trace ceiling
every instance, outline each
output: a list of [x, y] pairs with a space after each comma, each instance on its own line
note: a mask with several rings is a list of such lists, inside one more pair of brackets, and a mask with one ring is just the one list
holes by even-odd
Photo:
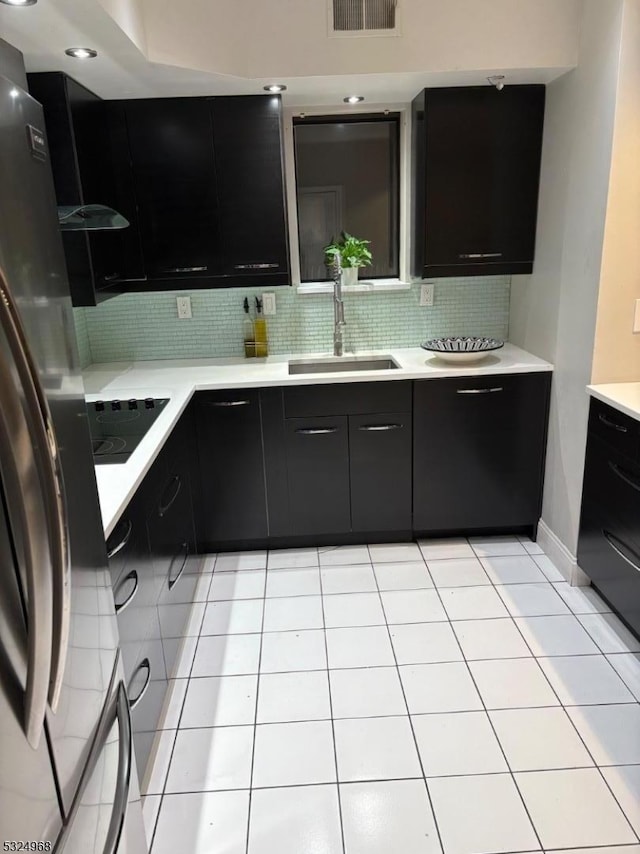
[[[23, 52], [28, 71], [63, 70], [104, 98], [118, 98], [256, 93], [273, 81], [287, 84], [286, 107], [338, 105], [349, 93], [365, 96], [367, 104], [405, 104], [424, 86], [484, 84], [489, 74], [504, 73], [508, 83], [549, 82], [576, 65], [581, 0], [449, 0], [399, 0], [404, 17], [402, 34], [389, 38], [331, 39], [326, 28], [326, 0], [161, 0], [40, 0], [35, 6], [17, 8], [0, 4], [0, 35]], [[81, 61], [65, 56], [64, 49], [75, 45], [97, 49], [97, 59]]]

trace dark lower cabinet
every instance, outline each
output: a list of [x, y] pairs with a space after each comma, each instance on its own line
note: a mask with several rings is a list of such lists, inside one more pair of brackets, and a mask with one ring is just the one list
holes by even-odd
[[413, 461], [413, 528], [415, 533], [441, 533], [464, 531], [534, 528], [539, 520], [541, 500], [550, 386], [550, 373], [532, 373], [469, 378], [417, 381], [414, 386]]
[[191, 490], [194, 427], [191, 412], [186, 411], [107, 541], [114, 601], [118, 622], [123, 664], [131, 709], [134, 744], [139, 775], [143, 779], [164, 704], [169, 680], [172, 676], [178, 645], [188, 626], [196, 593], [200, 559], [197, 553]]
[[342, 534], [351, 531], [351, 505], [349, 475], [349, 441], [348, 420], [345, 415], [319, 417], [291, 418], [286, 420], [286, 455], [290, 508], [290, 531], [293, 536]]
[[578, 550], [578, 563], [601, 593], [635, 632], [640, 635], [640, 444], [640, 423], [593, 399], [591, 404]]
[[195, 404], [200, 477], [201, 505], [198, 516], [200, 546], [206, 549], [218, 548], [219, 544], [241, 544], [247, 541], [266, 539], [268, 532], [260, 392], [254, 389], [199, 393]]
[[353, 531], [358, 532], [410, 531], [412, 522], [411, 470], [412, 460], [412, 419], [411, 412], [392, 414], [349, 416], [349, 459], [351, 494], [351, 518]]

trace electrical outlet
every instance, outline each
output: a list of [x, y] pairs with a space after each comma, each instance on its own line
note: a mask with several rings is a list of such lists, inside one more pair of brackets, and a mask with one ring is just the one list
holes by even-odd
[[640, 333], [640, 299], [635, 299], [635, 309], [634, 316], [633, 333]]
[[435, 284], [431, 283], [432, 284], [422, 284], [420, 291], [420, 306], [427, 306], [429, 307], [434, 305]]
[[179, 319], [191, 319], [192, 317], [191, 296], [180, 296], [176, 298], [177, 308], [177, 315]]
[[263, 307], [263, 312], [265, 316], [271, 316], [276, 315], [276, 295], [274, 292], [262, 293]]

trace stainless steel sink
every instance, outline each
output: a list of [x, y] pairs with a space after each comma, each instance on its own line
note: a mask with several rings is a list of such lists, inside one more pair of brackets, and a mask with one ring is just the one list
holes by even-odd
[[300, 360], [289, 361], [289, 375], [322, 373], [360, 372], [397, 369], [401, 366], [390, 356], [369, 357], [331, 357], [318, 359]]

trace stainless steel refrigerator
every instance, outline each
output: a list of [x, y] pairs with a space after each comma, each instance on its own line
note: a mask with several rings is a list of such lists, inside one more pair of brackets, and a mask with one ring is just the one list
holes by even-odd
[[72, 314], [42, 110], [27, 92], [0, 76], [0, 845], [17, 843], [3, 850], [47, 850], [76, 854], [143, 854], [147, 851], [133, 753], [128, 702], [118, 652], [118, 640]]

